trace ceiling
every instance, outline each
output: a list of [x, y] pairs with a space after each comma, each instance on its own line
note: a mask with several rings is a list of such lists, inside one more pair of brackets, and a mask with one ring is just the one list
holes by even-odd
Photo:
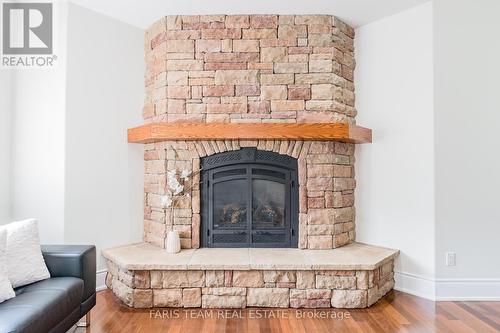
[[70, 0], [72, 2], [100, 13], [144, 29], [161, 17], [167, 15], [227, 14], [331, 14], [339, 17], [354, 27], [358, 27], [429, 1], [430, 0], [141, 0]]

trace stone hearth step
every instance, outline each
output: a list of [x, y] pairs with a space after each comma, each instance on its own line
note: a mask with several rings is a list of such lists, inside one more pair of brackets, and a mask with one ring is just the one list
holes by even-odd
[[385, 263], [392, 260], [398, 255], [399, 251], [397, 250], [359, 243], [353, 243], [333, 250], [312, 250], [269, 248], [214, 248], [184, 249], [176, 254], [168, 254], [165, 250], [146, 243], [139, 243], [112, 248], [102, 251], [103, 256], [123, 268], [130, 270], [373, 270]]
[[332, 307], [341, 308], [363, 308], [373, 304], [394, 287], [394, 260], [400, 251], [391, 249], [359, 243], [354, 243], [332, 250], [267, 249], [261, 248], [215, 248], [185, 249], [177, 254], [168, 254], [165, 250], [146, 243], [139, 243], [103, 250], [108, 265], [107, 286], [128, 306], [138, 308], [164, 307], [243, 308], [248, 306], [269, 307], [318, 308]]

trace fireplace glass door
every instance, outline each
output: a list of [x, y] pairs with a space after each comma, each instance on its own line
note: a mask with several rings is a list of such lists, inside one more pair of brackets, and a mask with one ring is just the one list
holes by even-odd
[[[210, 157], [217, 158], [224, 154], [239, 154], [240, 159], [229, 159], [227, 163], [218, 163], [212, 169], [205, 158], [202, 164], [203, 171], [202, 176], [202, 245], [208, 247], [296, 247], [297, 239], [296, 231], [298, 214], [297, 209], [298, 194], [296, 188], [296, 162], [293, 158], [269, 152], [265, 154], [257, 154], [257, 149], [248, 148], [235, 152], [218, 154]], [[269, 159], [260, 163], [256, 158], [267, 156], [267, 154], [274, 154], [286, 158]], [[284, 166], [279, 161], [291, 161], [290, 165]]]

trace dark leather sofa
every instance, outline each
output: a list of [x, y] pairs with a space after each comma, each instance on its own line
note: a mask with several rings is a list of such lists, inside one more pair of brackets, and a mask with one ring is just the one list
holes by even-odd
[[88, 313], [96, 303], [96, 250], [94, 246], [66, 245], [42, 246], [42, 252], [50, 274], [51, 278], [14, 289], [17, 296], [0, 304], [0, 333], [20, 332], [24, 333], [65, 332], [69, 329]]

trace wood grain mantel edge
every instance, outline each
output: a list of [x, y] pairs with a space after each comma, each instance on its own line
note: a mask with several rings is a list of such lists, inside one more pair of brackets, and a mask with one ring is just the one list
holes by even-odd
[[337, 141], [353, 143], [368, 143], [372, 142], [372, 133], [371, 129], [352, 124], [340, 123], [311, 123], [295, 124], [273, 123], [254, 123], [250, 124], [230, 123], [152, 123], [128, 129], [128, 143], [148, 143], [161, 141], [192, 140], [230, 140], [234, 139], [255, 140], [302, 140], [325, 141]]

